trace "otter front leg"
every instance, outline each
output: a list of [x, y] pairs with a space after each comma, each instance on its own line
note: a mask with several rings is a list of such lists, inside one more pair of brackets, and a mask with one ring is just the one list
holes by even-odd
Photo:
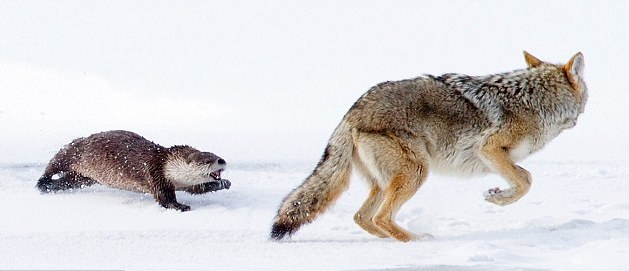
[[164, 187], [160, 189], [156, 189], [154, 192], [154, 196], [156, 200], [161, 206], [169, 209], [173, 209], [178, 210], [183, 212], [190, 210], [190, 206], [178, 203], [176, 197], [174, 188], [171, 186], [169, 187]]
[[217, 191], [225, 189], [229, 189], [231, 185], [230, 181], [226, 179], [221, 179], [221, 180], [209, 182], [204, 183], [191, 186], [189, 186], [178, 189], [192, 194], [203, 194], [205, 193]]
[[183, 212], [190, 210], [190, 206], [178, 203], [176, 199], [175, 189], [173, 185], [164, 178], [159, 176], [153, 176], [149, 182], [150, 184], [150, 188], [156, 201], [163, 207], [170, 209], [178, 210]]
[[509, 153], [502, 143], [504, 139], [499, 136], [494, 136], [489, 138], [487, 144], [483, 147], [481, 151], [485, 161], [492, 171], [502, 176], [509, 184], [510, 188], [503, 190], [499, 188], [489, 189], [484, 195], [486, 200], [492, 203], [503, 206], [513, 203], [523, 197], [530, 189], [532, 180], [529, 172], [514, 163], [510, 157]]

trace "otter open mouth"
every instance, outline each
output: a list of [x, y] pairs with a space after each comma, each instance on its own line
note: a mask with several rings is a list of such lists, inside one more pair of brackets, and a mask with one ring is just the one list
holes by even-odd
[[221, 180], [221, 172], [224, 170], [222, 169], [215, 171], [210, 173], [209, 175], [214, 179], [217, 180]]

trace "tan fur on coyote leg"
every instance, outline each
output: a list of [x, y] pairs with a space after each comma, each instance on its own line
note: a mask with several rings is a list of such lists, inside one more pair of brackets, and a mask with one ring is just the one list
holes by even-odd
[[[373, 222], [373, 217], [380, 207], [384, 199], [384, 193], [378, 184], [378, 180], [371, 174], [356, 152], [354, 153], [353, 162], [354, 166], [360, 174], [367, 180], [370, 187], [369, 195], [361, 207], [354, 216], [354, 221], [362, 228], [371, 234], [372, 234], [381, 238], [388, 238], [389, 235], [376, 226]], [[360, 144], [358, 141], [355, 141], [356, 146]]]
[[510, 188], [505, 190], [496, 190], [486, 197], [487, 201], [503, 206], [513, 203], [520, 199], [529, 191], [532, 181], [530, 173], [521, 167], [516, 165], [509, 156], [508, 150], [513, 148], [513, 142], [519, 142], [513, 138], [518, 137], [517, 133], [499, 133], [489, 137], [486, 144], [482, 147], [481, 151], [489, 167], [498, 174], [508, 181]]
[[[380, 179], [376, 184], [384, 193], [384, 199], [372, 219], [373, 224], [388, 235], [398, 240], [406, 242], [418, 237], [398, 225], [394, 221], [396, 214], [402, 205], [415, 194], [427, 176], [427, 166], [417, 158], [416, 152], [410, 150], [416, 150], [420, 148], [410, 148], [405, 140], [394, 134], [385, 135], [368, 133], [355, 133], [354, 138], [358, 155], [357, 157], [363, 164], [363, 168], [371, 174], [376, 179]], [[401, 159], [389, 159], [392, 157], [404, 157]]]
[[424, 235], [415, 235], [404, 229], [395, 223], [395, 216], [403, 204], [414, 195], [426, 178], [426, 176], [423, 172], [423, 166], [420, 164], [420, 172], [414, 172], [402, 173], [393, 178], [385, 192], [385, 199], [380, 209], [374, 217], [373, 221], [379, 228], [386, 232], [392, 237], [398, 240], [405, 242], [415, 239], [421, 238]]
[[376, 212], [384, 201], [384, 194], [382, 190], [374, 183], [372, 183], [370, 192], [368, 197], [354, 217], [354, 221], [362, 228], [368, 232], [379, 237], [384, 238], [390, 237], [387, 233], [374, 224], [373, 219]]

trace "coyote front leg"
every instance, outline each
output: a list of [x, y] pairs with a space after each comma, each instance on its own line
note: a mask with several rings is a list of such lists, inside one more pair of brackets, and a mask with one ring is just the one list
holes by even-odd
[[506, 189], [494, 188], [488, 190], [485, 194], [485, 199], [492, 203], [503, 206], [513, 203], [523, 197], [529, 191], [532, 180], [529, 172], [513, 162], [508, 151], [509, 147], [502, 144], [504, 141], [501, 135], [496, 135], [489, 138], [486, 144], [481, 151], [484, 159], [492, 171], [502, 176], [509, 184], [510, 188]]

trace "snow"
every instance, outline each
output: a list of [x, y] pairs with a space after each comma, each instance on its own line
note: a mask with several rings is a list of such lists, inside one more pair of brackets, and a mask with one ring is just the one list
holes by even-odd
[[329, 212], [313, 223], [305, 226], [289, 241], [277, 243], [268, 239], [270, 225], [280, 200], [309, 172], [311, 164], [234, 164], [226, 174], [233, 182], [233, 188], [206, 195], [196, 196], [178, 192], [178, 201], [192, 206], [192, 211], [182, 213], [158, 207], [150, 195], [114, 190], [99, 185], [76, 191], [41, 195], [34, 189], [34, 182], [43, 169], [42, 165], [4, 166], [0, 168], [0, 189], [5, 203], [0, 206], [1, 269], [34, 269], [217, 270], [528, 270], [622, 270], [629, 262], [626, 256], [629, 251], [629, 202], [627, 198], [629, 169], [626, 165], [603, 163], [556, 162], [552, 163], [537, 162], [523, 164], [535, 174], [534, 184], [528, 195], [515, 204], [503, 208], [484, 202], [481, 192], [502, 182], [498, 177], [481, 178], [473, 181], [454, 180], [434, 175], [398, 215], [399, 223], [413, 232], [433, 234], [433, 239], [409, 243], [401, 243], [371, 236], [353, 223], [352, 216], [368, 192], [366, 186], [356, 178], [349, 190]]
[[[544, 1], [491, 1], [456, 1], [320, 1], [309, 3], [285, 1], [169, 2], [8, 2], [0, 2], [0, 187], [0, 269], [249, 270], [624, 270], [629, 263], [629, 176], [627, 108], [629, 63], [629, 1]], [[450, 72], [480, 75], [525, 68], [522, 49], [550, 62], [564, 62], [577, 52], [583, 52], [590, 99], [575, 128], [564, 132], [545, 148], [520, 164], [532, 173], [533, 184], [529, 193], [515, 204], [500, 208], [485, 201], [482, 193], [505, 182], [496, 176], [461, 179], [434, 174], [398, 214], [397, 222], [415, 233], [431, 233], [433, 239], [403, 243], [371, 236], [354, 224], [352, 217], [368, 193], [360, 177], [354, 176], [349, 189], [325, 215], [299, 230], [290, 241], [276, 243], [267, 238], [279, 202], [308, 175], [321, 155], [327, 139], [344, 113], [361, 94], [377, 82]], [[192, 211], [181, 213], [159, 207], [150, 195], [117, 190], [98, 185], [81, 190], [42, 195], [34, 187], [46, 163], [58, 149], [75, 138], [110, 129], [129, 129], [165, 146], [185, 144], [221, 155], [229, 164], [222, 176], [232, 181], [232, 189], [198, 196], [177, 192], [178, 201], [191, 206]]]

